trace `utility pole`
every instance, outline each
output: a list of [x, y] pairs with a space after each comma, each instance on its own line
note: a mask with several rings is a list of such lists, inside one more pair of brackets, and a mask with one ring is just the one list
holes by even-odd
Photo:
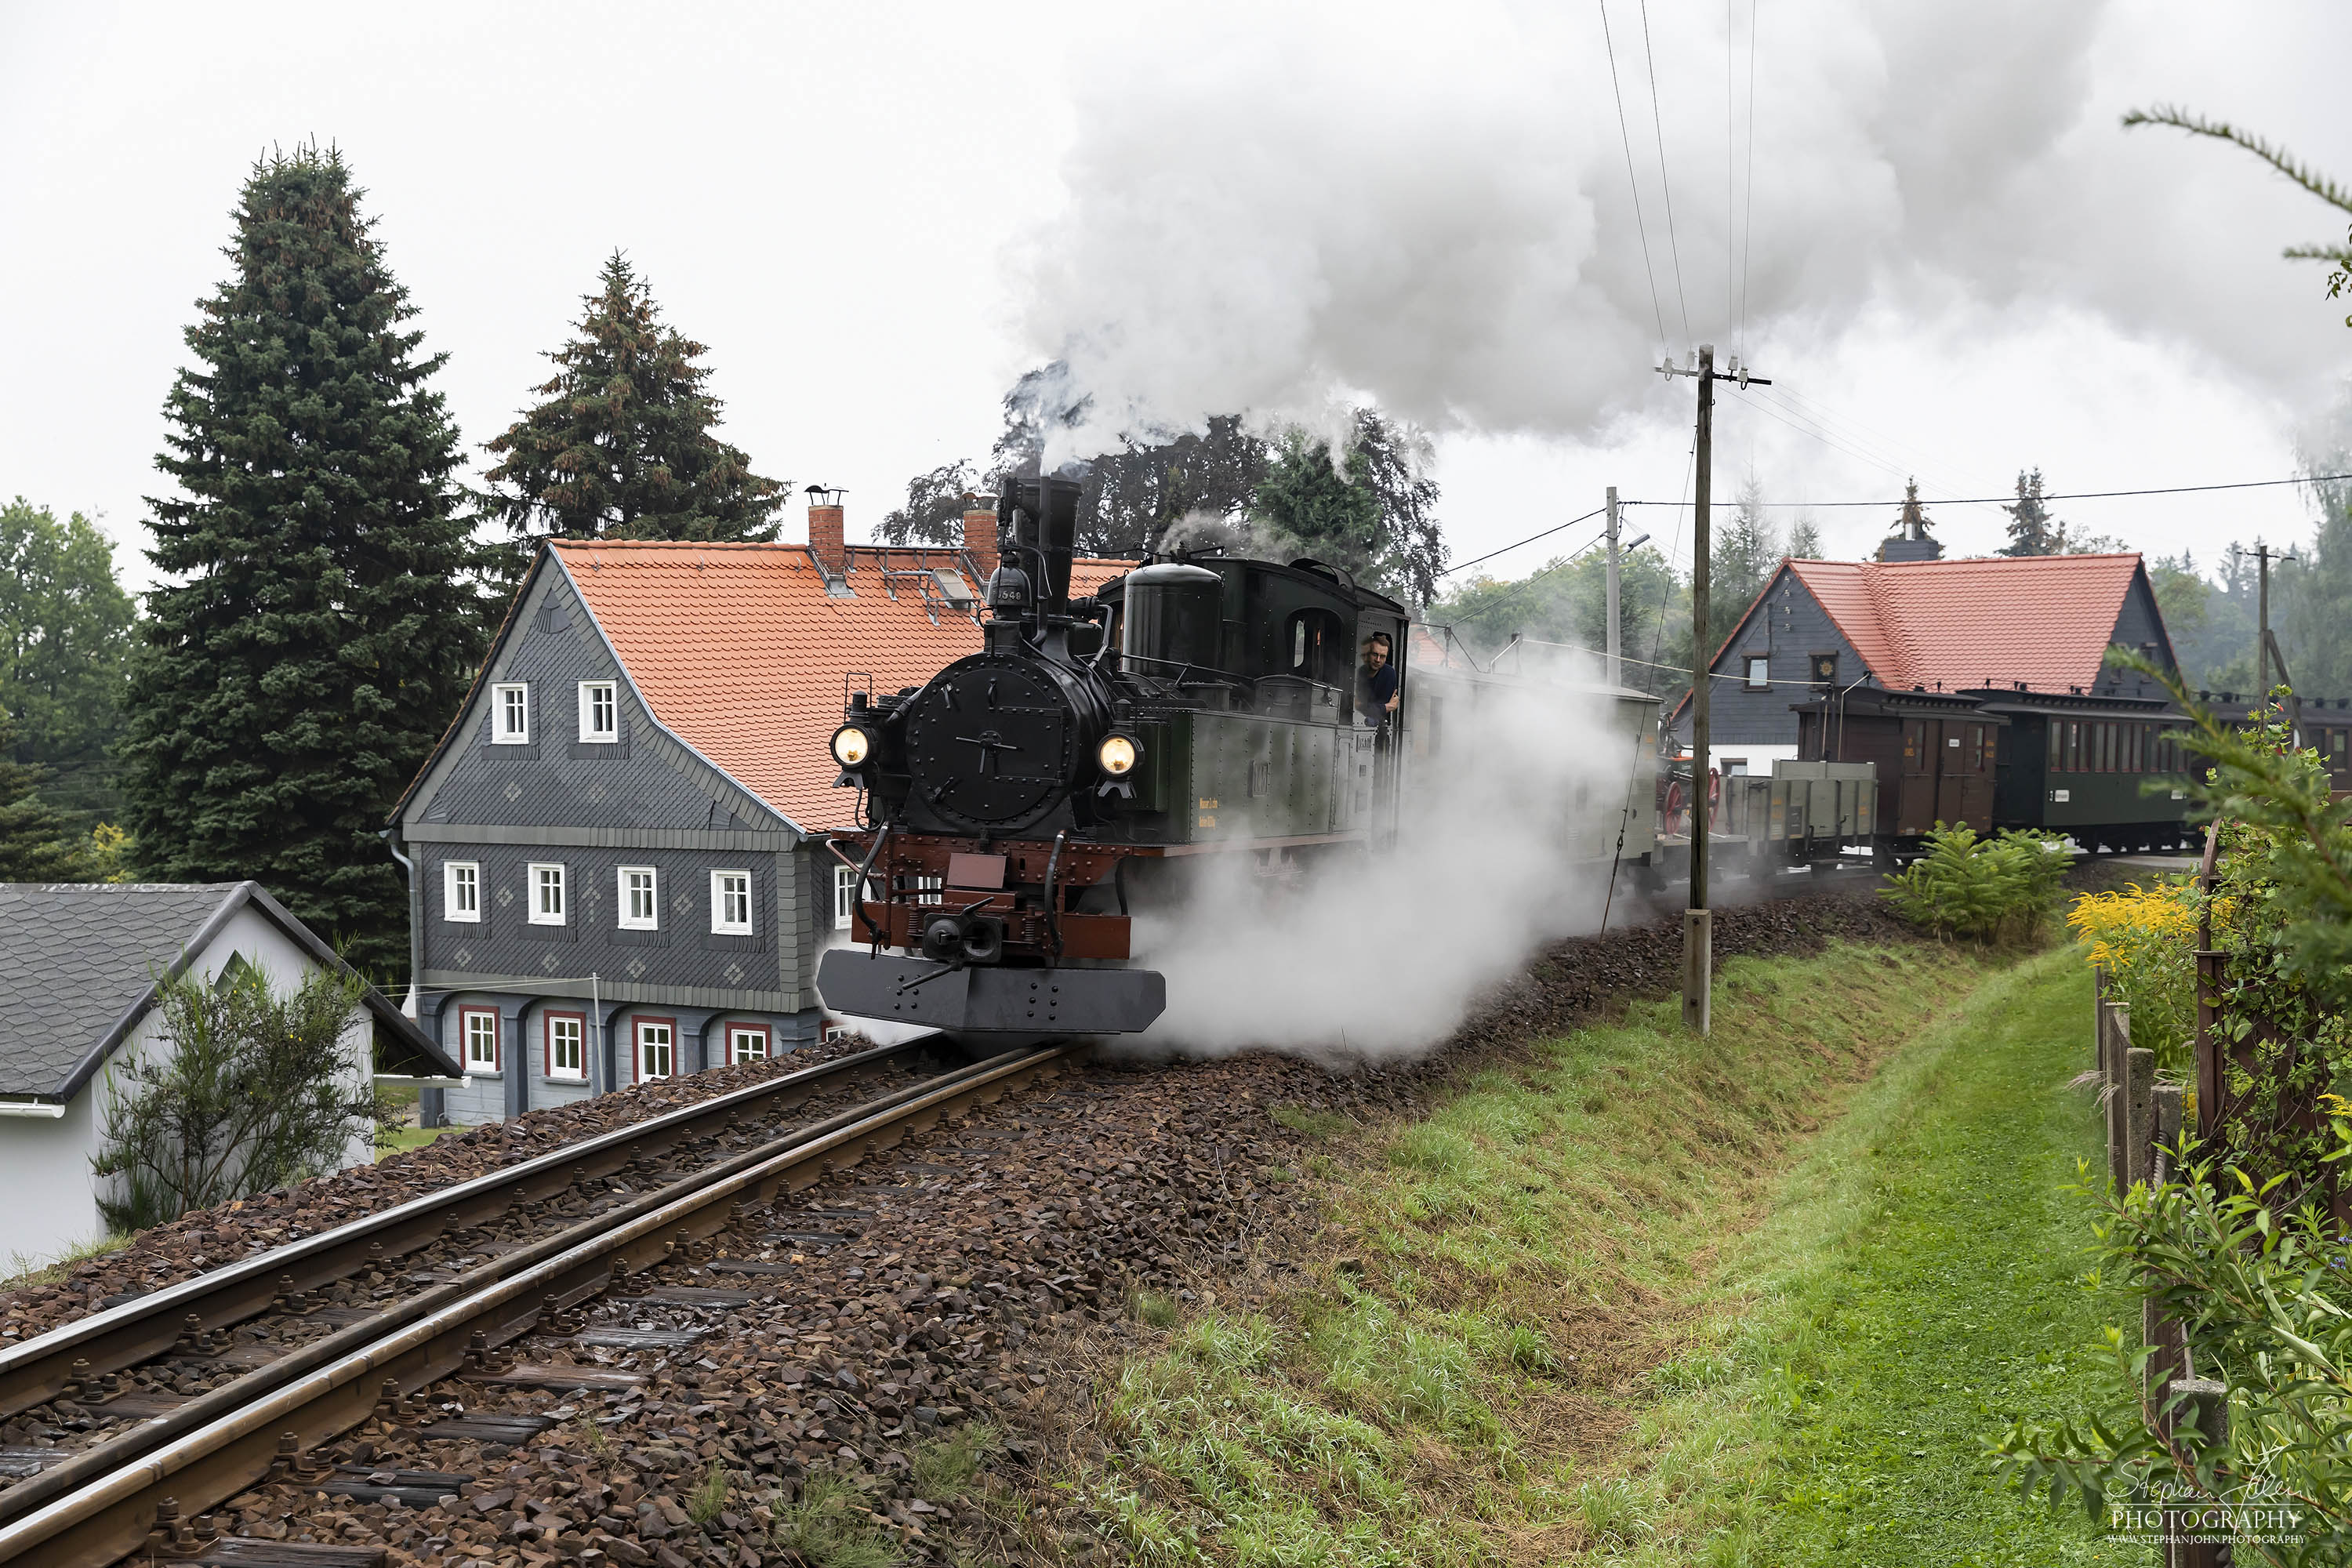
[[1713, 345], [1701, 344], [1691, 368], [1675, 367], [1669, 358], [1659, 367], [1665, 376], [1690, 375], [1697, 381], [1695, 459], [1693, 600], [1694, 639], [1692, 703], [1693, 722], [1689, 894], [1685, 923], [1682, 1016], [1685, 1025], [1703, 1036], [1711, 1029], [1711, 912], [1707, 901], [1707, 834], [1709, 808], [1709, 687], [1708, 604], [1711, 544], [1711, 445], [1715, 382], [1729, 380], [1741, 386], [1771, 384], [1766, 378], [1750, 376], [1734, 355], [1720, 375], [1715, 368]]
[[1606, 510], [1606, 627], [1607, 680], [1612, 687], [1622, 686], [1621, 628], [1620, 624], [1621, 584], [1620, 545], [1620, 510], [1617, 488], [1612, 485], [1607, 490]]
[[[2269, 568], [2273, 562], [2294, 563], [2298, 561], [2291, 550], [2274, 554], [2266, 542], [2259, 542], [2252, 551], [2237, 550], [2234, 553], [2253, 555], [2258, 562], [2258, 615], [2256, 708], [2268, 705], [2271, 691], [2270, 667], [2273, 640], [2270, 626]], [[2282, 678], [2285, 674], [2282, 658]]]

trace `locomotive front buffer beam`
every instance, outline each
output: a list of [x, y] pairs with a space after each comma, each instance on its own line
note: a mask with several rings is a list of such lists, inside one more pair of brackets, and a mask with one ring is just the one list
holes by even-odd
[[1035, 1039], [1139, 1033], [1149, 1026], [1166, 1008], [1166, 982], [1158, 972], [1137, 969], [1049, 968], [978, 964], [953, 967], [917, 957], [837, 947], [822, 954], [816, 984], [824, 1006], [834, 1013], [940, 1029], [961, 1038], [984, 1038], [1008, 1048]]

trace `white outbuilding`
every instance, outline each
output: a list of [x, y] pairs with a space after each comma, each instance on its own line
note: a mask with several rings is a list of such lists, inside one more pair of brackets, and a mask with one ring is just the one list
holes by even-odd
[[[330, 947], [256, 883], [211, 884], [0, 884], [0, 1264], [47, 1262], [102, 1236], [101, 1182], [91, 1164], [101, 1150], [110, 1066], [161, 1047], [160, 983], [188, 971], [209, 983], [237, 963], [257, 970], [274, 990], [289, 992], [318, 970], [349, 971]], [[355, 1089], [375, 1074], [454, 1079], [457, 1065], [385, 996], [370, 985], [341, 1038]], [[363, 1130], [346, 1150], [346, 1165], [373, 1159], [372, 1141]]]

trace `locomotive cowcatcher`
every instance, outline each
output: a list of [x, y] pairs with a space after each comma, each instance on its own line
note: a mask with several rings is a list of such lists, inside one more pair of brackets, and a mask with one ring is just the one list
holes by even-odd
[[952, 662], [924, 685], [887, 695], [852, 691], [831, 744], [840, 785], [863, 791], [865, 831], [835, 842], [859, 877], [849, 946], [823, 955], [818, 988], [833, 1012], [933, 1027], [990, 1050], [1044, 1037], [1130, 1033], [1149, 1027], [1167, 1005], [1163, 976], [1129, 964], [1135, 915], [1173, 907], [1210, 861], [1247, 855], [1252, 876], [1295, 879], [1318, 856], [1364, 852], [1394, 808], [1394, 718], [1359, 714], [1360, 651], [1380, 637], [1401, 677], [1408, 646], [1405, 606], [1311, 559], [1278, 563], [1181, 552], [1137, 568], [1074, 603], [1069, 592], [1079, 486], [1051, 476], [1013, 486], [980, 651]]

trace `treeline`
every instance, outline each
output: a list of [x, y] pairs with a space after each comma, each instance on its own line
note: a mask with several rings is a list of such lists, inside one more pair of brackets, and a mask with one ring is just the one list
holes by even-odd
[[140, 612], [117, 581], [110, 543], [88, 519], [17, 500], [0, 515], [0, 880], [258, 879], [364, 970], [390, 978], [406, 953], [405, 889], [379, 834], [393, 804], [453, 718], [512, 585], [548, 537], [762, 540], [775, 536], [784, 489], [717, 437], [706, 349], [664, 323], [646, 282], [614, 254], [528, 407], [485, 449], [497, 460], [478, 489], [463, 482], [464, 445], [435, 382], [447, 356], [430, 353], [341, 154], [310, 145], [257, 163], [234, 209], [229, 270], [184, 333], [190, 358], [166, 398], [167, 437], [156, 462], [173, 493], [148, 500], [158, 583]]
[[[1349, 570], [1358, 580], [1419, 605], [1436, 596], [1446, 552], [1435, 511], [1440, 489], [1429, 474], [1429, 442], [1422, 433], [1365, 407], [1350, 414], [1335, 458], [1330, 437], [1296, 426], [1261, 434], [1236, 414], [1213, 417], [1201, 431], [1154, 431], [1124, 437], [1117, 449], [1079, 461], [1078, 549], [1097, 557], [1142, 558], [1180, 546], [1276, 557], [1308, 555]], [[875, 536], [887, 543], [958, 543], [966, 495], [1003, 492], [1011, 481], [1038, 475], [1055, 434], [1081, 425], [1087, 400], [1072, 393], [1061, 365], [1025, 374], [1003, 398], [1004, 425], [986, 463], [967, 459], [944, 465], [910, 481], [906, 500], [879, 523]]]

